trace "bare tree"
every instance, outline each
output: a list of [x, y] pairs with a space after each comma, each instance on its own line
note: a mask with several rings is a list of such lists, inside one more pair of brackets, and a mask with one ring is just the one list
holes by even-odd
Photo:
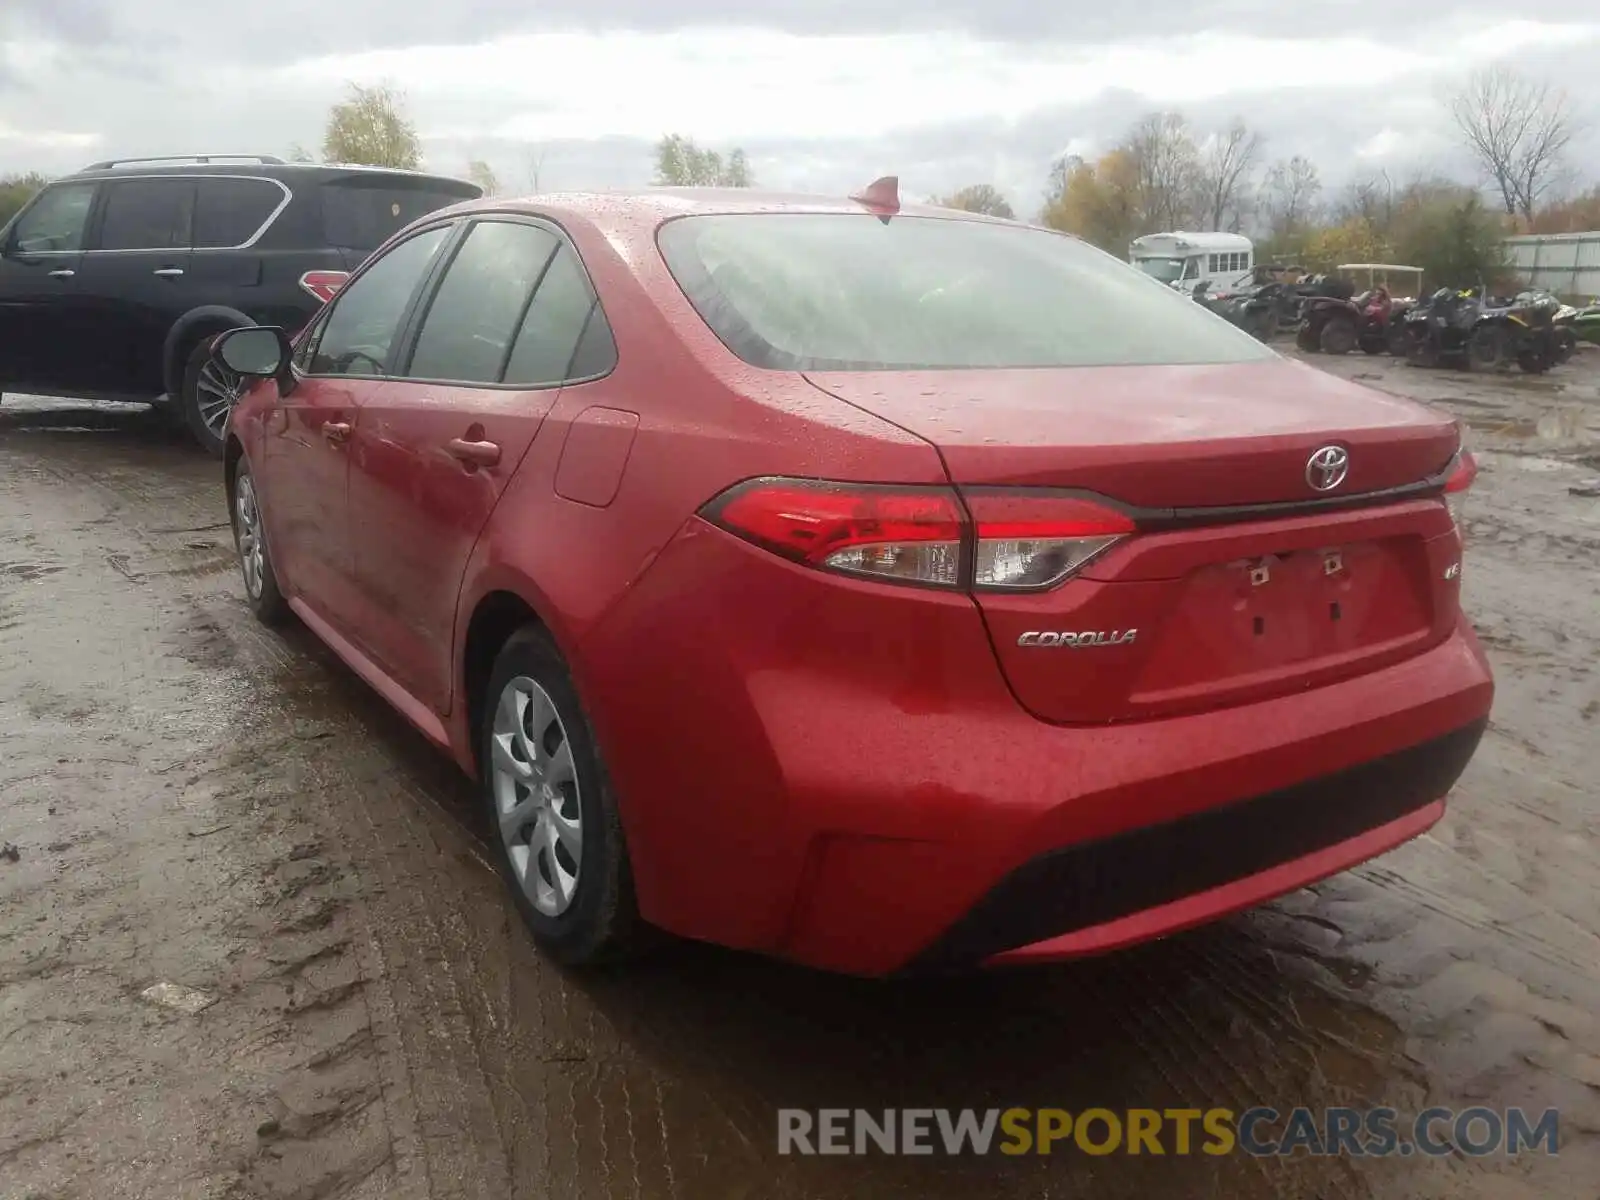
[[1503, 66], [1476, 71], [1449, 105], [1464, 142], [1486, 177], [1498, 188], [1506, 214], [1532, 220], [1538, 202], [1560, 178], [1565, 152], [1578, 128], [1567, 94], [1545, 82], [1528, 79]]
[[1133, 162], [1141, 208], [1141, 224], [1152, 230], [1180, 229], [1194, 211], [1200, 173], [1197, 149], [1184, 118], [1178, 113], [1152, 113], [1136, 124], [1122, 147]]
[[1262, 136], [1249, 130], [1241, 119], [1235, 119], [1227, 129], [1214, 133], [1201, 144], [1199, 151], [1198, 184], [1205, 205], [1206, 229], [1222, 230], [1225, 217], [1232, 216], [1237, 224], [1251, 180], [1251, 175], [1262, 146]]
[[526, 174], [530, 189], [534, 194], [541, 191], [541, 180], [546, 152], [543, 146], [532, 146], [526, 151], [525, 162]]
[[1315, 164], [1303, 156], [1297, 155], [1273, 165], [1268, 171], [1262, 191], [1262, 201], [1267, 213], [1273, 236], [1291, 235], [1300, 231], [1313, 220], [1322, 186]]

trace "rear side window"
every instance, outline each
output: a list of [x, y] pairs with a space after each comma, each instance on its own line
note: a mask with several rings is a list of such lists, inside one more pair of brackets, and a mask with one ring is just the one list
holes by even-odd
[[1272, 359], [1273, 351], [1162, 283], [1075, 238], [1025, 227], [964, 220], [900, 216], [885, 222], [867, 213], [809, 214], [774, 213], [695, 216], [669, 221], [657, 237], [667, 265], [702, 318], [731, 351], [753, 366], [782, 370], [887, 370], [1236, 363]]
[[229, 248], [241, 246], [251, 241], [283, 203], [285, 196], [283, 189], [272, 180], [260, 179], [200, 177], [196, 182], [197, 190], [193, 226], [193, 246], [197, 248]]
[[391, 355], [399, 328], [416, 290], [453, 227], [447, 225], [418, 234], [394, 246], [351, 283], [345, 286], [330, 303], [332, 307], [324, 321], [312, 356], [310, 374], [318, 375], [386, 376], [392, 374]]
[[72, 252], [81, 250], [88, 216], [94, 199], [95, 184], [86, 183], [57, 185], [47, 188], [17, 220], [11, 235], [11, 244], [23, 253]]
[[190, 228], [195, 192], [194, 179], [156, 178], [120, 181], [109, 184], [100, 231], [99, 248], [105, 250], [134, 250], [187, 248], [190, 244]]
[[549, 230], [527, 224], [487, 221], [475, 224], [445, 274], [422, 323], [407, 374], [412, 378], [498, 384], [511, 351], [512, 340], [529, 306], [529, 298], [560, 242]]
[[345, 179], [323, 185], [321, 189], [324, 237], [328, 246], [367, 253], [381, 245], [391, 236], [410, 223], [438, 209], [478, 196], [480, 190], [467, 184], [453, 188], [443, 183], [398, 183], [380, 176]]
[[539, 287], [517, 337], [505, 375], [505, 383], [532, 387], [604, 374], [615, 365], [615, 348], [607, 322], [574, 251], [563, 243]]

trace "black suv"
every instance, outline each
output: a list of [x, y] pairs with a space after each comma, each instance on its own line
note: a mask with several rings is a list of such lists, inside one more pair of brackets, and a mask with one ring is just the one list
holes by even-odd
[[159, 403], [183, 422], [200, 444], [220, 456], [221, 436], [238, 386], [208, 354], [213, 336], [230, 328], [263, 324], [299, 330], [366, 256], [394, 232], [428, 212], [482, 195], [482, 189], [466, 181], [389, 169], [288, 163], [270, 156], [206, 155], [101, 162], [47, 185], [0, 233], [0, 391]]

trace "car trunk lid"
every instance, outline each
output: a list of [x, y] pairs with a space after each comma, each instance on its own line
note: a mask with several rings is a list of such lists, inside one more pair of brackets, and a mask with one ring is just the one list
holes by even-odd
[[[923, 437], [936, 445], [984, 538], [985, 513], [1026, 487], [1046, 515], [1053, 497], [1101, 496], [1133, 517], [1138, 527], [1063, 583], [1043, 590], [974, 591], [1004, 673], [1020, 702], [1043, 720], [1079, 724], [1150, 718], [1257, 700], [1380, 668], [1437, 644], [1456, 624], [1460, 545], [1453, 520], [1437, 493], [1460, 440], [1454, 421], [1418, 405], [1350, 384], [1298, 364], [1277, 362], [1242, 366], [1041, 371], [811, 374], [813, 385]], [[1348, 454], [1347, 476], [1323, 492], [1310, 460], [1328, 445]]]

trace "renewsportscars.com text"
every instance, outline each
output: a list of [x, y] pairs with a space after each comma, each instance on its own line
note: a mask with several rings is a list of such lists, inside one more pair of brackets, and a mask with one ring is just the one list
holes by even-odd
[[1223, 1108], [1112, 1109], [1092, 1108], [1075, 1112], [1059, 1108], [961, 1109], [781, 1109], [778, 1113], [778, 1150], [785, 1155], [1022, 1155], [1059, 1153], [1157, 1155], [1345, 1156], [1349, 1157], [1518, 1155], [1524, 1151], [1558, 1153], [1559, 1112], [1552, 1108], [1533, 1115], [1520, 1108], [1429, 1108], [1408, 1119], [1392, 1108], [1297, 1108], [1284, 1112], [1262, 1106], [1238, 1112]]

